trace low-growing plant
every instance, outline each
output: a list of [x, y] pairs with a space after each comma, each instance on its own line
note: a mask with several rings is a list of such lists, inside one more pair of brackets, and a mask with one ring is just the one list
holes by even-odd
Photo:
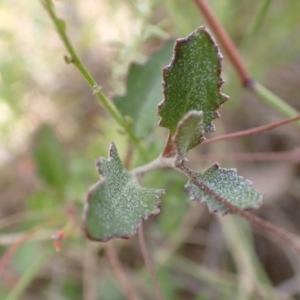
[[[224, 82], [221, 76], [223, 55], [208, 28], [202, 26], [186, 37], [175, 41], [171, 62], [162, 68], [163, 99], [158, 105], [158, 125], [168, 130], [168, 136], [162, 151], [155, 159], [130, 171], [125, 168], [118, 154], [117, 146], [112, 141], [108, 153], [108, 159], [102, 158], [97, 160], [96, 165], [100, 178], [89, 190], [83, 213], [83, 230], [88, 239], [105, 242], [113, 238], [131, 238], [141, 227], [142, 221], [156, 215], [160, 212], [159, 206], [167, 190], [143, 187], [140, 182], [145, 174], [159, 168], [170, 168], [185, 175], [188, 181], [185, 186], [191, 200], [205, 202], [211, 212], [224, 215], [228, 213], [237, 214], [265, 230], [269, 231], [282, 239], [300, 255], [300, 241], [289, 233], [251, 214], [247, 210], [259, 208], [262, 203], [263, 195], [252, 188], [250, 181], [238, 175], [236, 169], [221, 168], [218, 161], [203, 172], [199, 173], [188, 167], [187, 152], [207, 141], [204, 133], [216, 131], [212, 120], [220, 117], [217, 109], [230, 98], [219, 90]], [[155, 68], [163, 63], [170, 48], [170, 42], [156, 53], [145, 66], [133, 65], [129, 71], [127, 82], [127, 92], [125, 96], [115, 97], [113, 102], [106, 98], [100, 87], [84, 67], [67, 39], [64, 22], [56, 17], [50, 0], [44, 0], [44, 4], [69, 52], [65, 59], [67, 63], [72, 63], [79, 69], [93, 89], [93, 93], [98, 96], [102, 103], [128, 135], [130, 141], [137, 150], [144, 161], [149, 161], [149, 154], [143, 143], [155, 129], [156, 110], [157, 100], [151, 94], [154, 84], [159, 78], [151, 75]], [[243, 80], [246, 86], [255, 85], [246, 75]], [[153, 279], [156, 283], [158, 299], [162, 297], [152, 270]], [[143, 253], [146, 263], [149, 258], [145, 247]], [[298, 115], [284, 122], [291, 122], [299, 119]], [[281, 126], [282, 122], [267, 126]], [[256, 129], [252, 133], [260, 130]]]
[[[252, 182], [238, 175], [237, 170], [233, 168], [222, 168], [217, 161], [201, 173], [189, 166], [187, 155], [188, 151], [205, 144], [252, 134], [271, 129], [300, 119], [292, 110], [287, 113], [289, 119], [243, 132], [239, 132], [206, 140], [205, 134], [216, 131], [213, 121], [220, 116], [218, 109], [230, 98], [220, 91], [224, 82], [221, 76], [223, 55], [211, 32], [207, 27], [201, 26], [186, 37], [168, 42], [160, 49], [143, 65], [134, 64], [130, 67], [126, 83], [127, 93], [122, 96], [115, 96], [112, 101], [102, 92], [101, 83], [97, 83], [87, 70], [77, 55], [67, 36], [65, 22], [57, 17], [51, 0], [41, 0], [43, 5], [53, 21], [60, 36], [69, 53], [65, 57], [66, 63], [75, 65], [91, 87], [93, 94], [97, 96], [106, 109], [127, 135], [129, 145], [138, 152], [140, 166], [130, 170], [132, 159], [123, 163], [118, 153], [118, 145], [112, 141], [108, 151], [108, 158], [99, 158], [96, 162], [96, 168], [99, 174], [99, 180], [88, 190], [83, 212], [83, 232], [88, 239], [105, 243], [108, 255], [117, 272], [128, 299], [136, 299], [135, 293], [128, 282], [120, 265], [113, 247], [108, 241], [114, 238], [128, 239], [138, 232], [142, 252], [146, 265], [150, 272], [156, 287], [157, 299], [163, 299], [146, 246], [143, 231], [142, 222], [160, 213], [160, 205], [167, 190], [154, 188], [144, 187], [142, 182], [143, 176], [155, 170], [167, 168], [186, 176], [186, 184], [181, 187], [186, 189], [192, 201], [204, 202], [212, 213], [227, 214], [236, 214], [262, 229], [270, 232], [288, 244], [296, 253], [300, 255], [300, 243], [298, 237], [269, 223], [249, 212], [260, 207], [264, 196], [252, 187]], [[152, 160], [153, 155], [147, 148], [147, 142], [155, 129], [158, 120], [158, 126], [167, 129], [167, 137], [158, 156]], [[242, 80], [244, 85], [271, 99], [275, 95], [269, 95], [242, 70]], [[54, 237], [56, 247], [60, 250], [62, 238], [68, 233], [66, 229], [58, 232]], [[158, 94], [158, 84], [162, 79], [162, 101], [152, 96]], [[162, 68], [162, 78], [156, 75]], [[61, 174], [63, 182], [66, 174]], [[170, 57], [172, 47], [174, 56]], [[202, 1], [195, 1], [201, 6]], [[55, 143], [49, 142], [54, 147]]]

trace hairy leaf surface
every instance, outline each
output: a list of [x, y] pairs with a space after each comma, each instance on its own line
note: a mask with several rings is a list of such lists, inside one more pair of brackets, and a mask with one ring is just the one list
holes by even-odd
[[178, 159], [183, 159], [187, 151], [195, 147], [205, 140], [203, 136], [203, 132], [204, 132], [202, 123], [203, 119], [203, 115], [202, 111], [191, 111], [179, 122], [177, 130], [173, 138], [174, 143], [176, 150]]
[[163, 88], [164, 98], [158, 107], [158, 113], [161, 118], [159, 125], [168, 129], [174, 134], [178, 124], [183, 117], [191, 110], [203, 111], [203, 121], [204, 131], [209, 132], [214, 131], [215, 128], [212, 122], [215, 118], [220, 117], [216, 109], [229, 98], [219, 91], [223, 81], [220, 75], [222, 68], [221, 62], [222, 56], [216, 43], [206, 27], [200, 27], [187, 37], [176, 41], [174, 49], [173, 57], [170, 64], [163, 69]]
[[[243, 210], [248, 209], [256, 209], [262, 204], [262, 194], [252, 188], [252, 182], [243, 178], [243, 177], [237, 175], [236, 169], [227, 169], [221, 168], [216, 162], [202, 174], [196, 172], [194, 175], [211, 190], [235, 206]], [[228, 208], [226, 207], [205, 191], [200, 188], [190, 179], [185, 187], [189, 191], [191, 200], [198, 200], [207, 204], [211, 212], [218, 212], [222, 214], [228, 213]]]
[[128, 238], [135, 234], [141, 221], [159, 213], [160, 198], [166, 190], [145, 188], [138, 184], [137, 179], [124, 168], [120, 159], [115, 145], [112, 143], [109, 150], [109, 159], [100, 158], [97, 162], [98, 171], [101, 176], [101, 180], [91, 188], [88, 194], [86, 205], [84, 211], [84, 230], [88, 238], [95, 240], [106, 241], [115, 237]]
[[131, 64], [127, 78], [126, 85], [127, 93], [123, 96], [118, 96], [114, 98], [114, 102], [122, 114], [122, 115], [131, 117], [134, 122], [134, 127], [136, 135], [141, 138], [147, 138], [154, 128], [155, 128], [157, 120], [157, 104], [161, 98], [161, 70], [168, 62], [172, 54], [173, 42], [169, 42], [155, 53], [153, 55], [145, 65]]

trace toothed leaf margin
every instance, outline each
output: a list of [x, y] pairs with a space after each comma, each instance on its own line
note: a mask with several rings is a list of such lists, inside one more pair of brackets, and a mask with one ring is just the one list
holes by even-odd
[[[202, 174], [198, 173], [194, 173], [194, 176], [211, 190], [235, 206], [242, 210], [257, 209], [262, 203], [263, 195], [252, 188], [252, 182], [243, 178], [243, 177], [237, 175], [236, 169], [229, 169], [221, 168], [218, 163], [215, 163]], [[208, 193], [199, 188], [192, 180], [189, 180], [185, 187], [189, 192], [191, 200], [204, 202], [208, 205], [210, 212], [217, 212], [223, 215], [229, 212], [228, 208], [219, 202]]]
[[159, 208], [161, 196], [165, 193], [165, 190], [142, 187], [137, 181], [135, 177], [124, 168], [118, 154], [115, 144], [112, 143], [109, 150], [109, 156], [108, 160], [101, 158], [97, 161], [97, 167], [102, 179], [92, 187], [88, 193], [83, 215], [83, 229], [87, 237], [91, 239], [104, 242], [115, 237], [124, 238], [129, 238], [136, 233], [141, 221], [159, 213]]
[[158, 125], [169, 129], [172, 134], [174, 134], [178, 124], [183, 117], [191, 110], [203, 111], [203, 123], [205, 132], [213, 132], [215, 128], [212, 122], [215, 118], [219, 117], [219, 113], [216, 110], [230, 97], [220, 92], [220, 88], [224, 81], [220, 76], [222, 68], [222, 55], [216, 43], [209, 30], [205, 27], [200, 27], [187, 37], [176, 41], [174, 48], [173, 57], [170, 64], [163, 69], [163, 89], [164, 99], [158, 106], [158, 114], [161, 118]]

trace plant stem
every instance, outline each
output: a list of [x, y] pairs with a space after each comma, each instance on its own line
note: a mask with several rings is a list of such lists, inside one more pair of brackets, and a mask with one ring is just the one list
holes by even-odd
[[[262, 99], [268, 104], [274, 108], [278, 111], [283, 115], [287, 117], [294, 117], [300, 114], [299, 113], [296, 109], [293, 108], [277, 96], [260, 84], [256, 82], [252, 84], [252, 88], [251, 90]], [[300, 122], [297, 122], [297, 125], [300, 126]]]
[[[239, 161], [246, 162], [251, 161], [249, 162], [256, 161], [280, 161], [291, 162], [295, 163], [300, 162], [300, 148], [296, 148], [290, 151], [276, 152], [253, 153], [245, 153], [223, 154], [202, 154], [201, 157], [201, 161], [215, 160], [226, 161]], [[189, 162], [194, 163], [199, 162], [199, 158], [194, 160], [189, 160]]]
[[275, 226], [270, 223], [235, 206], [209, 188], [209, 187], [199, 180], [195, 175], [194, 171], [185, 166], [184, 162], [181, 164], [177, 164], [177, 169], [186, 175], [191, 180], [203, 191], [211, 196], [217, 201], [222, 204], [231, 211], [231, 212], [241, 216], [252, 224], [257, 226], [262, 229], [271, 233], [281, 239], [289, 245], [296, 253], [300, 255], [300, 243], [299, 238], [287, 232], [282, 229]]
[[117, 276], [120, 281], [127, 298], [127, 299], [132, 300], [136, 300], [138, 299], [130, 283], [122, 266], [121, 263], [118, 258], [114, 248], [111, 241], [105, 243], [105, 248], [110, 262]]
[[229, 134], [224, 135], [217, 137], [205, 140], [202, 144], [202, 145], [220, 141], [223, 141], [229, 139], [237, 138], [250, 135], [259, 133], [264, 132], [295, 121], [300, 120], [300, 115], [296, 115], [298, 116], [294, 117], [284, 120], [264, 125], [258, 127]]
[[265, 0], [262, 2], [261, 0], [261, 5], [257, 14], [256, 14], [254, 19], [251, 25], [250, 25], [243, 38], [240, 45], [240, 48], [242, 52], [246, 50], [248, 47], [253, 38], [259, 29], [262, 23], [263, 19], [264, 19], [269, 8], [272, 0]]
[[151, 262], [150, 256], [148, 252], [146, 244], [143, 230], [143, 226], [142, 221], [138, 231], [139, 241], [141, 249], [142, 254], [147, 268], [150, 274], [156, 290], [157, 299], [159, 300], [163, 300], [163, 298], [161, 290], [159, 285], [158, 280], [155, 273], [152, 261]]
[[[36, 232], [18, 232], [14, 233], [2, 234], [0, 237], [0, 246], [3, 246], [12, 245], [14, 248], [17, 243], [19, 245], [26, 241], [26, 242], [31, 241], [49, 241], [49, 237], [53, 234], [53, 229], [51, 230], [39, 230]], [[1, 273], [1, 263], [6, 254], [4, 254], [0, 260], [0, 275]]]
[[[24, 242], [26, 241], [36, 233], [36, 231], [30, 231], [32, 232], [27, 232], [20, 235], [17, 238], [11, 245], [3, 256], [1, 257], [0, 262], [0, 277], [1, 277], [5, 270], [6, 266], [15, 253]], [[49, 235], [48, 238], [49, 240]]]
[[64, 45], [69, 53], [70, 57], [65, 57], [66, 63], [73, 63], [77, 68], [90, 86], [93, 90], [93, 92], [98, 98], [102, 104], [117, 122], [121, 126], [125, 129], [129, 136], [131, 140], [135, 145], [139, 151], [144, 160], [148, 160], [148, 155], [144, 148], [140, 144], [140, 142], [133, 132], [132, 128], [128, 124], [112, 101], [109, 100], [103, 92], [101, 88], [97, 83], [92, 76], [88, 71], [79, 58], [66, 33], [65, 26], [64, 22], [56, 16], [55, 11], [54, 13], [53, 5], [51, 0], [42, 0], [42, 4], [48, 13], [53, 22], [60, 37]]
[[162, 152], [162, 156], [164, 157], [168, 157], [174, 155], [176, 153], [174, 147], [172, 138], [174, 137], [172, 136], [171, 132], [169, 132], [167, 140], [166, 140], [164, 148]]
[[93, 300], [97, 299], [98, 295], [98, 277], [97, 275], [98, 257], [96, 253], [97, 250], [101, 249], [98, 245], [88, 240], [87, 239], [83, 249], [82, 276], [82, 300]]
[[131, 171], [131, 175], [132, 174], [137, 177], [141, 177], [145, 174], [151, 171], [162, 168], [174, 168], [174, 158], [167, 158], [159, 156], [159, 157], [147, 164], [139, 167]]
[[31, 265], [23, 275], [16, 285], [14, 286], [12, 290], [5, 299], [6, 300], [15, 300], [20, 299], [20, 298], [22, 294], [29, 285], [35, 276], [38, 272], [48, 261], [54, 253], [54, 249], [51, 247], [43, 252], [38, 258], [33, 261]]
[[[248, 72], [242, 59], [236, 47], [231, 39], [214, 13], [206, 0], [194, 0], [195, 3], [199, 10], [203, 15], [214, 33], [217, 37], [222, 47], [228, 56], [237, 72], [241, 80], [244, 87], [249, 89], [255, 93], [259, 98], [268, 104], [287, 117], [292, 117], [299, 114], [297, 111], [290, 106], [283, 100], [271, 92], [261, 85], [257, 83], [253, 80]], [[300, 126], [300, 121], [296, 124]]]
[[98, 97], [101, 102], [119, 124], [122, 126], [124, 121], [122, 116], [112, 102], [108, 100], [100, 88], [96, 89], [98, 85], [91, 75], [82, 63], [75, 51], [69, 39], [66, 34], [65, 25], [62, 20], [57, 17], [54, 11], [52, 1], [50, 0], [44, 0], [43, 3], [45, 8], [53, 22], [60, 37], [63, 43], [68, 51], [70, 55], [69, 62], [73, 63], [77, 68], [88, 83], [94, 90], [95, 93]]

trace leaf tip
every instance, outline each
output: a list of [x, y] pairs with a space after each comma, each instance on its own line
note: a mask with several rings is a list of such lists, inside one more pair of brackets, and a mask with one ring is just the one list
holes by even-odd
[[110, 144], [108, 154], [109, 152], [109, 157], [111, 157], [113, 153], [117, 151], [117, 150], [116, 146], [114, 142], [110, 142], [112, 143]]

